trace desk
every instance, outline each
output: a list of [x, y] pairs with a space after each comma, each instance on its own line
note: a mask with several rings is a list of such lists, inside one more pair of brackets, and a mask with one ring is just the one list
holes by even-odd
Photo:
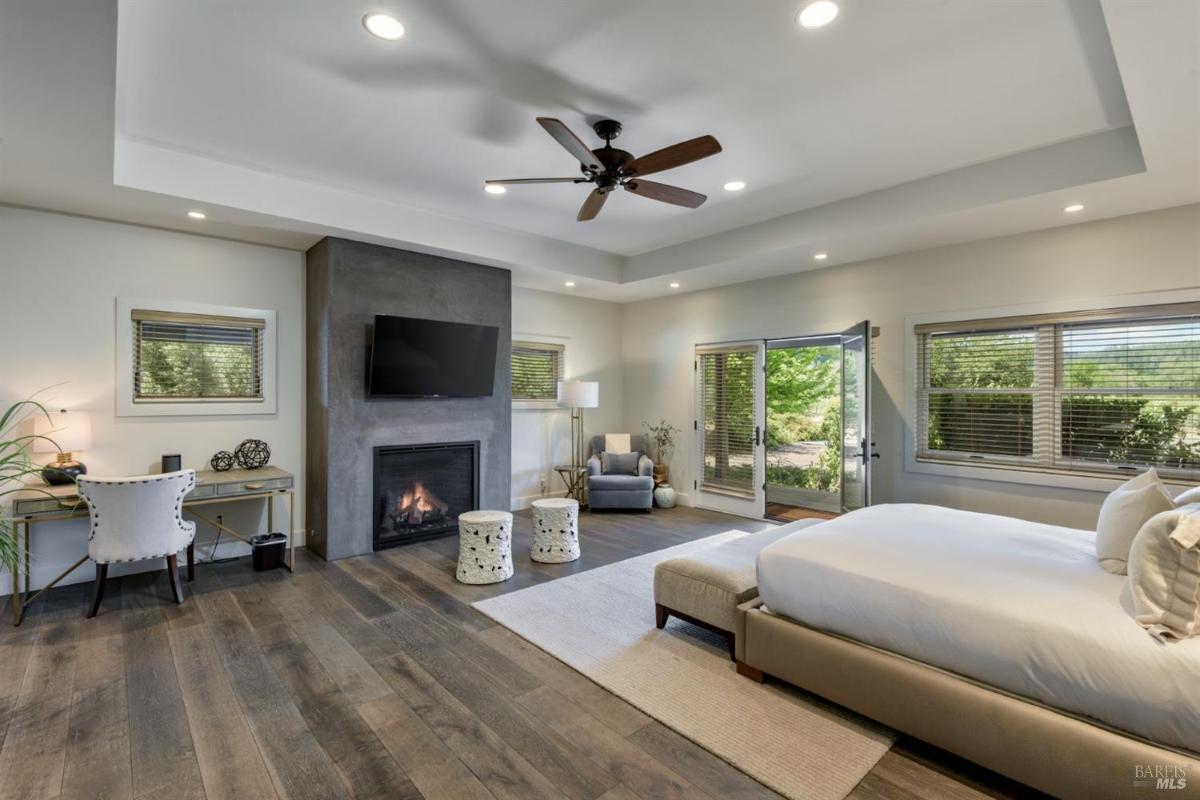
[[[295, 550], [293, 542], [294, 524], [294, 475], [277, 467], [267, 466], [256, 470], [196, 471], [196, 487], [187, 495], [183, 503], [184, 510], [200, 520], [244, 542], [250, 541], [247, 537], [199, 512], [194, 507], [210, 504], [258, 500], [266, 501], [268, 532], [272, 532], [274, 521], [274, 499], [283, 496], [288, 497], [288, 569], [294, 572]], [[13, 574], [13, 624], [19, 626], [26, 608], [44, 592], [58, 583], [89, 559], [85, 555], [31, 596], [31, 574], [29, 554], [31, 528], [33, 523], [89, 516], [87, 506], [79, 496], [74, 484], [60, 486], [37, 486], [13, 494], [12, 536], [15, 544], [20, 544], [23, 530], [23, 569], [19, 568]], [[24, 592], [21, 587], [23, 572]]]

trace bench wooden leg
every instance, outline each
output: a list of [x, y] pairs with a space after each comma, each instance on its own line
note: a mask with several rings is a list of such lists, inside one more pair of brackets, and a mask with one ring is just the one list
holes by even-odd
[[656, 619], [656, 625], [658, 629], [663, 629], [670, 615], [670, 610], [664, 606], [656, 603], [655, 605]]
[[736, 667], [738, 674], [748, 678], [759, 683], [763, 683], [766, 678], [762, 670], [751, 666], [741, 661], [736, 661]]

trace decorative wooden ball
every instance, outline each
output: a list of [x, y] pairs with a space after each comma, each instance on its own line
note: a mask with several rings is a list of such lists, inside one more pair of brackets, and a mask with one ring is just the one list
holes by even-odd
[[271, 453], [270, 449], [265, 441], [254, 439], [247, 439], [240, 443], [234, 451], [234, 457], [238, 465], [245, 469], [258, 469], [268, 464]]
[[234, 454], [228, 451], [220, 451], [213, 455], [210, 461], [211, 468], [215, 471], [221, 472], [230, 470], [235, 465]]

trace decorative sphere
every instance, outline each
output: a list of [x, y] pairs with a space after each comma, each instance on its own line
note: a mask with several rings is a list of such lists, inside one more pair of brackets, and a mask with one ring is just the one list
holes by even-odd
[[270, 459], [271, 450], [265, 441], [254, 439], [247, 439], [240, 443], [234, 451], [234, 457], [238, 465], [245, 469], [256, 469], [267, 465]]
[[228, 451], [220, 451], [213, 455], [210, 461], [211, 468], [215, 471], [221, 472], [230, 470], [234, 464], [234, 454]]

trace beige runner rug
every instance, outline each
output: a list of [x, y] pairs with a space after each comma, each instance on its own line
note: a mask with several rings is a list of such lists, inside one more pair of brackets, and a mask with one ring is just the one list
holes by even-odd
[[474, 603], [474, 607], [646, 713], [781, 794], [797, 800], [842, 800], [888, 750], [894, 739], [890, 731], [809, 695], [782, 685], [761, 685], [737, 675], [722, 638], [673, 618], [662, 632], [655, 628], [652, 575], [657, 562], [712, 545], [741, 534], [727, 533], [626, 560]]

